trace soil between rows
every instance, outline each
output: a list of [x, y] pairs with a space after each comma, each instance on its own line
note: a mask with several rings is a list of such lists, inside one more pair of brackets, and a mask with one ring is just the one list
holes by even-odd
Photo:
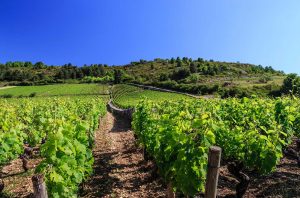
[[166, 188], [161, 180], [153, 177], [151, 173], [153, 169], [153, 163], [144, 161], [142, 151], [137, 145], [133, 133], [130, 129], [130, 123], [120, 118], [115, 118], [109, 111], [101, 124], [100, 129], [96, 134], [95, 139], [95, 146], [93, 151], [95, 160], [94, 167], [95, 172], [83, 186], [83, 190], [82, 197], [90, 198], [91, 197], [165, 197]]

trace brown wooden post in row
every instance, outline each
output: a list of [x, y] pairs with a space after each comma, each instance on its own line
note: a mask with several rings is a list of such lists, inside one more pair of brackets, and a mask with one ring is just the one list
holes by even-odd
[[0, 193], [3, 191], [5, 186], [3, 181], [4, 180], [0, 179]]
[[217, 194], [217, 188], [219, 173], [220, 162], [221, 156], [221, 148], [216, 146], [213, 146], [209, 148], [208, 163], [208, 168], [206, 182], [205, 194], [205, 198], [216, 198]]
[[32, 178], [34, 194], [34, 198], [48, 198], [48, 196], [45, 182], [44, 181], [44, 176], [40, 174], [38, 175], [34, 175]]
[[23, 156], [22, 159], [22, 166], [25, 172], [27, 172], [29, 168], [28, 167], [28, 159], [27, 161], [26, 156]]

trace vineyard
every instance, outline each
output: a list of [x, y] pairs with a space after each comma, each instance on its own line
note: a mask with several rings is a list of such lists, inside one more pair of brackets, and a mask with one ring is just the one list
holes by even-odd
[[[300, 99], [289, 97], [273, 99], [262, 98], [224, 99], [197, 99], [179, 94], [147, 90], [129, 85], [114, 85], [110, 91], [113, 104], [122, 108], [135, 108], [131, 124], [125, 119], [107, 113], [105, 120], [107, 98], [100, 95], [109, 93], [107, 85], [71, 85], [56, 89], [45, 86], [23, 88], [19, 87], [2, 90], [3, 94], [12, 93], [25, 95], [38, 89], [36, 98], [16, 98], [0, 99], [0, 185], [0, 190], [5, 197], [18, 197], [9, 193], [14, 191], [14, 184], [8, 179], [15, 177], [9, 171], [10, 164], [18, 159], [24, 172], [20, 178], [36, 175], [44, 178], [49, 197], [164, 197], [168, 187], [179, 196], [202, 196], [205, 191], [208, 168], [208, 151], [211, 146], [218, 146], [222, 148], [222, 155], [218, 188], [218, 196], [223, 197], [233, 196], [240, 197], [273, 197], [279, 194], [283, 197], [300, 197], [300, 141]], [[32, 191], [31, 185], [25, 192]], [[99, 118], [104, 121], [100, 127]], [[285, 185], [279, 181], [287, 181]]]
[[[94, 132], [97, 128], [99, 124], [99, 117], [102, 117], [106, 111], [104, 102], [100, 98], [90, 96], [88, 97], [79, 97], [67, 98], [69, 97], [34, 99], [0, 100], [1, 109], [0, 110], [0, 166], [4, 166], [11, 161], [19, 157], [23, 160], [23, 169], [27, 172], [27, 160], [33, 157], [36, 149], [41, 162], [35, 170], [37, 174], [43, 174], [46, 182], [48, 193], [51, 197], [75, 197], [78, 190], [78, 185], [84, 181], [92, 172], [93, 159], [92, 150], [94, 139]], [[5, 186], [1, 180], [1, 192]]]
[[174, 101], [182, 99], [190, 100], [194, 98], [192, 98], [188, 96], [175, 93], [170, 93], [157, 91], [149, 90], [145, 90], [141, 88], [130, 85], [123, 84], [119, 85], [114, 85], [112, 89], [112, 93], [113, 103], [117, 106], [123, 108], [127, 108], [134, 107], [143, 97], [148, 99], [151, 100], [159, 102], [160, 101], [169, 100]]
[[249, 177], [242, 171], [254, 171], [261, 175], [267, 175], [274, 171], [282, 158], [284, 153], [292, 142], [294, 136], [299, 137], [299, 124], [300, 118], [299, 109], [299, 100], [293, 100], [286, 98], [274, 100], [268, 99], [249, 99], [245, 98], [241, 100], [237, 99], [219, 100], [208, 100], [169, 102], [168, 101], [160, 103], [145, 101], [140, 102], [136, 107], [136, 111], [133, 117], [133, 128], [141, 143], [145, 148], [147, 152], [156, 162], [160, 172], [167, 182], [171, 182], [175, 189], [187, 195], [194, 195], [195, 193], [204, 191], [206, 176], [208, 156], [208, 148], [213, 145], [219, 145], [223, 150], [223, 160], [230, 164], [228, 167], [229, 171], [240, 180], [239, 186], [237, 188], [237, 194], [240, 198], [245, 192], [249, 183]]
[[54, 85], [32, 86], [22, 86], [14, 87], [7, 89], [0, 89], [0, 97], [19, 97], [17, 98], [32, 96], [42, 97], [53, 96], [63, 96], [84, 95], [108, 95], [108, 86], [106, 85], [94, 84], [61, 84], [59, 85]]
[[[191, 196], [204, 191], [207, 172], [208, 150], [211, 145], [219, 145], [223, 151], [222, 163], [226, 164], [230, 175], [236, 178], [238, 182], [235, 189], [237, 197], [242, 197], [246, 192], [250, 184], [250, 178], [255, 172], [256, 178], [269, 175], [276, 171], [285, 156], [287, 156], [300, 166], [299, 152], [300, 148], [299, 140], [300, 134], [299, 123], [300, 119], [299, 108], [299, 100], [295, 98], [267, 99], [256, 98], [232, 99], [221, 100], [217, 99], [203, 100], [197, 100], [184, 96], [171, 93], [166, 93], [171, 97], [155, 97], [155, 92], [127, 85], [114, 86], [113, 98], [116, 105], [120, 107], [135, 107], [132, 124], [134, 132], [146, 153], [146, 157], [155, 161], [159, 172], [165, 182], [170, 183], [175, 191]], [[152, 94], [145, 100], [139, 101], [143, 92], [148, 92]], [[189, 100], [180, 100], [184, 97]]]

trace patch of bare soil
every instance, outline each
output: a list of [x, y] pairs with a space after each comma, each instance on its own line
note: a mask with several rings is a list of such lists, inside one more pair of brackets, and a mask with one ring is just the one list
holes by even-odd
[[39, 158], [35, 158], [33, 159], [29, 159], [28, 161], [28, 165], [29, 171], [25, 172], [22, 166], [22, 161], [21, 159], [17, 159], [12, 161], [7, 165], [3, 167], [1, 172], [0, 175], [3, 180], [4, 184], [4, 192], [0, 197], [13, 197], [17, 198], [22, 197], [30, 197], [33, 192], [33, 190], [31, 178], [34, 174], [34, 170], [36, 166], [40, 163], [41, 159]]
[[[291, 158], [285, 155], [282, 159], [275, 172], [265, 176], [261, 176], [255, 173], [251, 172], [245, 172], [250, 178], [250, 182], [249, 187], [247, 191], [244, 196], [246, 198], [262, 197], [275, 198], [300, 198], [300, 168], [297, 164], [297, 160]], [[229, 173], [227, 169], [227, 165], [223, 165], [220, 170], [220, 174], [218, 186], [218, 197], [234, 197], [235, 193], [235, 187], [238, 183], [238, 180], [235, 179], [234, 176]], [[296, 150], [296, 145], [294, 144], [290, 146]]]
[[81, 194], [82, 197], [165, 197], [166, 187], [163, 185], [161, 180], [156, 178], [152, 177], [153, 164], [150, 162], [144, 162], [142, 151], [136, 144], [133, 133], [130, 129], [129, 122], [124, 120], [121, 118], [116, 119], [111, 113], [108, 113], [102, 125], [96, 135], [95, 147], [93, 151], [95, 160], [94, 167], [95, 174], [83, 185], [83, 191]]

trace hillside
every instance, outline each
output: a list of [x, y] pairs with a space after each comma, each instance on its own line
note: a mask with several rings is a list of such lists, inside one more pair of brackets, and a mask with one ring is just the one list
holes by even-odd
[[200, 58], [194, 60], [186, 58], [180, 59], [181, 58], [173, 59], [174, 58], [168, 60], [156, 59], [153, 61], [148, 61], [132, 62], [131, 64], [120, 67], [118, 67], [124, 71], [124, 79], [127, 81], [131, 81], [140, 84], [146, 84], [197, 94], [212, 94], [217, 92], [224, 95], [227, 94], [261, 94], [265, 95], [280, 89], [285, 75], [282, 71], [276, 71], [271, 66], [265, 67], [258, 65], [222, 62], [216, 62], [212, 60], [206, 61]]
[[110, 66], [103, 64], [99, 64], [85, 65], [81, 67], [76, 66], [69, 63], [61, 66], [50, 66], [40, 62], [34, 64], [30, 62], [8, 62], [5, 64], [0, 64], [0, 86], [9, 85], [32, 85], [60, 83], [77, 83], [82, 82], [89, 83], [93, 82], [102, 83], [119, 83], [121, 82], [151, 85], [190, 93], [203, 95], [218, 94], [224, 97], [233, 96], [245, 96], [254, 94], [263, 95], [276, 95], [286, 75], [281, 71], [274, 70], [271, 66], [265, 67], [258, 65], [239, 63], [222, 62], [210, 60], [205, 60], [201, 58], [194, 60], [186, 57], [182, 58], [156, 59], [152, 61], [148, 61], [142, 60], [125, 65], [115, 66]]

